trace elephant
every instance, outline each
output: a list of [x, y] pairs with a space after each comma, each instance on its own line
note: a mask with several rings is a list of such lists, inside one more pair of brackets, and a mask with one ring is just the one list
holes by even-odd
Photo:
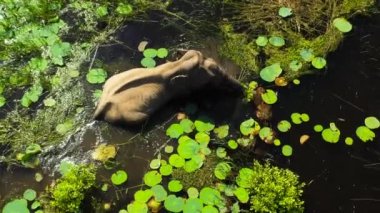
[[221, 87], [231, 91], [239, 91], [239, 95], [243, 93], [243, 88], [239, 81], [233, 78], [216, 63], [213, 59], [204, 57], [201, 52], [194, 50], [189, 50], [178, 60], [165, 63], [154, 68], [136, 68], [114, 75], [107, 80], [103, 87], [103, 91], [95, 110], [93, 117], [96, 120], [104, 120], [110, 123], [132, 125], [139, 124], [147, 120], [155, 111], [174, 98], [184, 96], [196, 91], [198, 91], [205, 87]]

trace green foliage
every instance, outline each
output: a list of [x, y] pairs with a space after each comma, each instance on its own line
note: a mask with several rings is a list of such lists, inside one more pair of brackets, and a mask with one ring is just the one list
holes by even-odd
[[274, 90], [268, 89], [267, 88], [266, 92], [261, 95], [261, 96], [263, 100], [266, 104], [272, 104], [276, 103], [278, 99], [277, 96], [276, 92], [272, 91]]
[[156, 185], [151, 188], [151, 189], [153, 193], [153, 195], [156, 201], [159, 202], [163, 201], [165, 200], [167, 196], [167, 192], [166, 191], [162, 185]]
[[261, 36], [257, 37], [256, 41], [255, 41], [258, 46], [264, 47], [266, 46], [268, 42], [268, 38], [265, 36]]
[[292, 15], [292, 9], [290, 8], [285, 7], [281, 7], [278, 12], [279, 16], [284, 17], [282, 18], [288, 17]]
[[274, 46], [277, 47], [281, 47], [285, 45], [285, 41], [282, 37], [278, 36], [271, 36], [269, 39], [269, 43]]
[[257, 122], [252, 118], [251, 118], [247, 120], [242, 122], [240, 125], [240, 131], [243, 135], [248, 136], [246, 135], [254, 134], [255, 131], [259, 131], [260, 130], [260, 126], [258, 122]]
[[281, 132], [285, 132], [289, 131], [290, 127], [291, 129], [291, 124], [290, 122], [286, 120], [281, 120], [283, 121], [280, 121], [277, 125], [278, 130]]
[[57, 183], [51, 190], [51, 195], [52, 199], [50, 203], [52, 207], [56, 208], [58, 211], [65, 212], [78, 212], [81, 203], [89, 189], [95, 184], [95, 171], [93, 166], [88, 166], [82, 165], [78, 166], [76, 165], [71, 168], [64, 176], [58, 179]]
[[335, 18], [333, 21], [333, 23], [334, 27], [335, 27], [340, 31], [344, 33], [346, 33], [352, 30], [352, 26], [350, 22], [349, 22], [344, 18]]
[[325, 67], [327, 62], [326, 61], [324, 58], [320, 57], [315, 57], [314, 59], [313, 57], [312, 63], [313, 67], [318, 68], [316, 69], [321, 69]]
[[31, 201], [35, 200], [37, 196], [37, 192], [35, 190], [31, 189], [27, 189], [23, 194], [23, 198], [29, 201]]
[[92, 84], [102, 83], [105, 82], [105, 81], [107, 77], [107, 73], [104, 69], [100, 68], [95, 68], [97, 69], [91, 69], [86, 76], [87, 81]]
[[255, 160], [252, 169], [245, 168], [241, 169], [236, 181], [240, 186], [244, 188], [249, 192], [250, 198], [251, 210], [258, 212], [303, 212], [303, 201], [301, 200], [302, 190], [304, 184], [299, 182], [298, 176], [289, 170], [271, 166], [268, 162], [263, 165], [256, 161]]
[[3, 207], [2, 213], [28, 213], [30, 212], [27, 205], [27, 200], [23, 199], [15, 199], [5, 204], [4, 209]]
[[127, 181], [128, 176], [126, 172], [122, 170], [120, 170], [116, 171], [116, 172], [112, 174], [111, 179], [112, 183], [115, 185], [120, 185]]
[[365, 120], [365, 126], [366, 126], [371, 129], [376, 129], [380, 127], [380, 122], [376, 117], [372, 116], [368, 117]]
[[279, 63], [275, 63], [275, 64], [268, 66], [264, 68], [260, 71], [260, 76], [263, 80], [268, 82], [272, 82], [282, 73], [282, 69]]
[[231, 166], [226, 162], [221, 162], [217, 164], [215, 168], [214, 173], [215, 177], [216, 177], [221, 180], [225, 180], [231, 171]]
[[182, 135], [184, 131], [183, 127], [179, 124], [174, 123], [176, 124], [171, 124], [169, 128], [166, 131], [166, 135], [170, 137], [171, 138], [178, 138]]
[[39, 85], [36, 85], [32, 87], [26, 92], [25, 92], [21, 100], [21, 105], [25, 107], [29, 107], [32, 103], [36, 103], [41, 95], [42, 95], [43, 88]]
[[291, 156], [293, 152], [293, 148], [289, 145], [284, 145], [282, 148], [282, 154], [287, 157]]
[[144, 178], [144, 183], [149, 186], [151, 187], [156, 185], [160, 183], [161, 183], [162, 179], [162, 178], [161, 174], [156, 171], [151, 171], [145, 174], [143, 180]]
[[180, 197], [176, 197], [175, 195], [169, 195], [165, 200], [164, 202], [164, 206], [166, 210], [173, 212], [181, 212], [183, 209], [185, 204], [184, 199]]
[[373, 141], [374, 137], [375, 137], [375, 133], [372, 130], [365, 126], [359, 126], [356, 130], [356, 134], [359, 138], [361, 140], [364, 142]]
[[322, 137], [326, 142], [333, 143], [337, 143], [339, 141], [340, 135], [340, 130], [336, 127], [334, 123], [330, 123], [330, 128], [327, 128], [322, 131]]
[[174, 192], [178, 192], [182, 190], [183, 186], [179, 180], [172, 180], [168, 183], [168, 187], [169, 191]]

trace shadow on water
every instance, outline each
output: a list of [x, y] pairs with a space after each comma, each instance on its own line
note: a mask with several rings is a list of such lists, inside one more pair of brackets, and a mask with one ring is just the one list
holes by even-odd
[[[288, 159], [283, 158], [277, 148], [273, 148], [275, 162], [298, 173], [303, 181], [307, 183], [304, 195], [306, 206], [306, 212], [377, 212], [380, 208], [380, 145], [377, 137], [374, 142], [362, 143], [357, 139], [351, 147], [345, 145], [342, 141], [338, 144], [328, 144], [322, 141], [320, 135], [313, 133], [313, 124], [322, 124], [326, 126], [331, 122], [335, 122], [344, 136], [354, 137], [356, 127], [362, 125], [365, 117], [371, 115], [380, 117], [380, 88], [378, 84], [380, 75], [380, 15], [370, 18], [359, 18], [354, 22], [355, 31], [349, 34], [340, 48], [328, 58], [329, 63], [328, 72], [315, 76], [304, 77], [300, 86], [279, 90], [279, 103], [274, 106], [273, 126], [280, 120], [289, 119], [291, 112], [306, 112], [312, 117], [309, 123], [293, 126], [291, 132], [279, 135], [283, 142], [291, 144], [294, 148], [294, 155]], [[97, 145], [104, 142], [118, 145], [117, 166], [109, 171], [101, 166], [98, 173], [99, 184], [108, 183], [113, 187], [107, 192], [94, 191], [94, 195], [104, 202], [111, 202], [115, 211], [127, 204], [133, 196], [133, 190], [139, 189], [143, 175], [148, 169], [149, 162], [167, 140], [165, 132], [168, 123], [175, 119], [175, 112], [181, 112], [188, 103], [196, 103], [200, 110], [214, 118], [217, 124], [227, 122], [233, 128], [237, 129], [240, 122], [252, 114], [253, 108], [239, 102], [238, 98], [211, 90], [171, 102], [153, 116], [146, 126], [136, 128], [114, 127], [102, 122], [91, 123], [71, 137], [59, 147], [54, 147], [43, 160], [45, 178], [42, 183], [35, 183], [34, 178], [35, 170], [13, 168], [9, 173], [1, 170], [0, 201], [22, 194], [27, 187], [42, 191], [50, 182], [53, 177], [49, 177], [61, 160], [66, 159], [78, 162], [89, 161], [91, 150]], [[98, 47], [97, 59], [103, 62], [106, 69], [116, 73], [138, 66], [143, 55], [136, 50], [140, 41], [145, 40], [150, 41], [150, 47], [165, 47], [182, 45], [187, 42], [180, 33], [168, 28], [159, 30], [159, 24], [153, 22], [149, 23], [133, 23], [125, 26], [115, 36], [116, 42]], [[115, 187], [110, 184], [110, 175], [118, 169], [125, 169], [128, 173], [128, 186]], [[297, 141], [302, 134], [308, 134], [312, 137], [305, 145], [299, 145]], [[100, 87], [88, 86], [89, 95]]]

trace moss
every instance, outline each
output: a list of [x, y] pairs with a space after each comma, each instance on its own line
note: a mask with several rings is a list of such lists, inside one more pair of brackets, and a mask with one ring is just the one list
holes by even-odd
[[337, 12], [337, 16], [344, 15], [346, 15], [351, 16], [352, 14], [361, 13], [365, 12], [375, 4], [375, 0], [343, 0], [342, 4], [341, 4], [340, 8]]
[[215, 153], [213, 153], [207, 156], [206, 155], [206, 159], [202, 167], [194, 172], [190, 173], [186, 172], [183, 168], [174, 169], [172, 175], [173, 179], [180, 180], [184, 187], [184, 189], [187, 189], [191, 187], [194, 187], [198, 189], [201, 189], [206, 186], [210, 186], [215, 185], [213, 184], [219, 180], [214, 176], [214, 170], [215, 166], [219, 163], [219, 160]]

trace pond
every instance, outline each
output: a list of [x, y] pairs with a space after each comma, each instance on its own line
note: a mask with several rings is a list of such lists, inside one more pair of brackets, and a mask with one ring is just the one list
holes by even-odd
[[[270, 122], [270, 126], [276, 126], [279, 121], [285, 119], [289, 120], [292, 112], [308, 113], [311, 118], [309, 122], [293, 126], [289, 133], [278, 133], [283, 143], [293, 145], [293, 154], [290, 158], [282, 156], [280, 148], [263, 144], [258, 144], [255, 151], [260, 158], [268, 159], [276, 165], [294, 171], [306, 185], [304, 190], [305, 212], [377, 212], [380, 208], [380, 145], [377, 138], [371, 142], [364, 143], [356, 139], [351, 147], [340, 141], [337, 145], [324, 142], [320, 134], [313, 131], [313, 126], [318, 123], [326, 127], [333, 121], [339, 128], [343, 136], [355, 137], [355, 129], [363, 124], [365, 118], [369, 116], [380, 117], [380, 88], [377, 84], [380, 80], [380, 21], [380, 14], [369, 17], [360, 17], [353, 20], [354, 31], [347, 36], [339, 48], [328, 57], [328, 70], [300, 78], [301, 84], [282, 88], [278, 92], [279, 101], [273, 106], [273, 118]], [[36, 170], [21, 168], [13, 166], [9, 169], [0, 167], [0, 206], [9, 199], [21, 194], [29, 187], [41, 193], [58, 175], [58, 166], [62, 160], [80, 163], [91, 162], [91, 152], [99, 143], [115, 144], [118, 149], [116, 158], [117, 166], [110, 170], [99, 164], [97, 175], [97, 184], [109, 183], [109, 178], [116, 169], [122, 169], [128, 172], [128, 183], [120, 187], [114, 185], [106, 193], [98, 189], [92, 192], [95, 197], [101, 200], [101, 204], [112, 203], [111, 212], [116, 212], [132, 200], [134, 192], [141, 188], [143, 176], [149, 169], [149, 163], [161, 150], [163, 159], [167, 159], [162, 149], [167, 144], [175, 145], [166, 135], [166, 129], [171, 123], [176, 121], [176, 112], [184, 112], [188, 104], [195, 104], [200, 112], [207, 114], [214, 119], [216, 124], [228, 123], [232, 128], [238, 129], [240, 122], [252, 116], [255, 110], [252, 104], [243, 103], [239, 97], [216, 90], [211, 90], [185, 98], [172, 101], [153, 116], [146, 125], [133, 128], [127, 127], [115, 127], [100, 121], [92, 121], [58, 146], [51, 147], [43, 153], [41, 167]], [[142, 40], [148, 40], [152, 46], [166, 47], [181, 43], [181, 36], [178, 32], [155, 27], [156, 22], [128, 24], [115, 35], [123, 44], [107, 44], [98, 48], [96, 59], [105, 63], [106, 69], [118, 72], [138, 66], [142, 57], [135, 49]], [[197, 47], [212, 56], [216, 57], [217, 42], [211, 40]], [[35, 172], [44, 173], [44, 179], [38, 183], [34, 180]], [[306, 134], [311, 137], [303, 146], [299, 142], [300, 136]], [[229, 72], [235, 76], [238, 71], [230, 64], [224, 64], [230, 68]], [[89, 95], [100, 86], [88, 86]], [[192, 45], [185, 42], [181, 46], [185, 48]], [[90, 201], [86, 201], [85, 208], [89, 208]], [[375, 130], [376, 134], [380, 134], [379, 130]]]

